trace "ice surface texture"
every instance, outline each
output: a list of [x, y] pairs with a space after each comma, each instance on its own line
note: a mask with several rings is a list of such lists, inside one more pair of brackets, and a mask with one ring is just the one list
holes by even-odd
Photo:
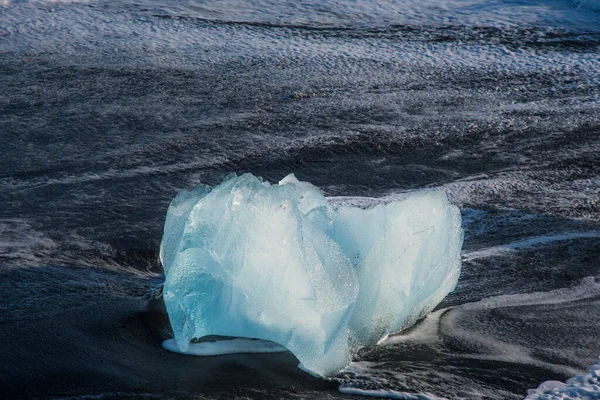
[[368, 209], [330, 204], [317, 188], [290, 175], [276, 185], [271, 185], [250, 174], [227, 178], [217, 187], [202, 186], [178, 194], [168, 209], [160, 254], [165, 272], [164, 299], [179, 350], [186, 351], [191, 339], [211, 335], [218, 335], [265, 339], [281, 344], [291, 351], [306, 368], [325, 376], [336, 373], [350, 362], [352, 355], [362, 346], [375, 344], [385, 335], [405, 328], [430, 311], [455, 287], [461, 268], [460, 253], [463, 237], [459, 210], [449, 203], [444, 193], [432, 191], [417, 193], [402, 201], [379, 205]]
[[547, 381], [543, 383], [536, 389], [528, 390], [528, 395], [524, 400], [559, 400], [580, 399], [595, 400], [600, 399], [600, 361], [589, 367], [587, 373], [569, 379], [564, 383], [557, 381]]

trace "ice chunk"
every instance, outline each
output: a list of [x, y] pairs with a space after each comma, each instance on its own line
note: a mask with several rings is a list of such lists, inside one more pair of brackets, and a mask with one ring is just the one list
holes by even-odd
[[205, 356], [210, 356], [227, 354], [246, 353], [264, 353], [287, 352], [286, 348], [273, 342], [263, 340], [240, 338], [235, 339], [221, 340], [208, 342], [194, 343], [190, 343], [185, 351], [181, 351], [175, 340], [169, 339], [163, 342], [163, 348], [169, 351], [188, 355]]
[[334, 237], [348, 256], [352, 257], [359, 279], [359, 293], [350, 323], [350, 328], [362, 345], [374, 344], [390, 333], [407, 328], [429, 312], [455, 287], [460, 271], [460, 254], [462, 243], [461, 217], [458, 209], [450, 204], [443, 192], [429, 191], [412, 195], [403, 201], [380, 205], [367, 209], [344, 207], [338, 208]]
[[330, 373], [343, 367], [349, 360], [347, 324], [358, 292], [358, 283], [355, 271], [338, 245], [325, 232], [333, 220], [327, 214], [334, 211], [325, 198], [310, 185], [293, 182], [272, 186], [265, 184], [250, 174], [229, 179], [210, 191], [203, 189], [178, 195], [169, 209], [161, 252], [165, 273], [164, 299], [179, 348], [185, 352], [190, 339], [210, 335], [235, 336], [270, 340], [286, 347], [300, 358], [309, 369]]
[[376, 344], [383, 336], [409, 326], [434, 308], [455, 285], [460, 271], [460, 253], [462, 234], [459, 210], [450, 204], [442, 192], [417, 193], [405, 200], [365, 209], [348, 206], [334, 206], [312, 185], [290, 175], [274, 186], [249, 174], [227, 178], [215, 188], [201, 186], [190, 192], [184, 190], [173, 200], [168, 210], [160, 253], [165, 272], [164, 299], [179, 350], [185, 353], [191, 339], [211, 335], [231, 336], [269, 340], [282, 345], [294, 353], [304, 367], [322, 375], [330, 375], [342, 369], [360, 346]]
[[547, 381], [540, 384], [538, 388], [528, 390], [526, 400], [554, 400], [577, 399], [584, 399], [595, 400], [600, 399], [600, 361], [598, 361], [589, 367], [586, 374], [581, 375], [570, 378], [564, 383], [557, 381]]

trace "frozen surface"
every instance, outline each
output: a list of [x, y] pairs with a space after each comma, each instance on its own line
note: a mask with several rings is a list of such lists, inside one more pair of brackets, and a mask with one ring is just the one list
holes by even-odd
[[600, 399], [600, 360], [588, 368], [588, 373], [568, 379], [565, 383], [557, 381], [548, 381], [544, 382], [536, 389], [529, 390], [526, 400], [554, 400], [585, 399], [589, 400]]
[[335, 373], [348, 364], [355, 351], [362, 346], [375, 344], [387, 334], [406, 328], [433, 309], [455, 286], [460, 272], [460, 251], [462, 243], [461, 219], [458, 209], [449, 203], [444, 193], [431, 191], [414, 194], [404, 200], [366, 209], [348, 206], [334, 206], [312, 185], [290, 175], [274, 186], [248, 174], [230, 177], [214, 188], [200, 186], [190, 192], [183, 191], [172, 201], [167, 215], [160, 253], [166, 275], [164, 297], [178, 348], [183, 352], [187, 351], [191, 339], [211, 335], [233, 336], [269, 340], [284, 346], [295, 354], [304, 367], [322, 375]]
[[270, 341], [241, 338], [236, 339], [222, 340], [210, 342], [190, 343], [185, 351], [180, 350], [175, 340], [169, 339], [163, 342], [163, 348], [169, 351], [188, 355], [205, 356], [209, 356], [239, 353], [267, 353], [284, 352], [288, 349]]

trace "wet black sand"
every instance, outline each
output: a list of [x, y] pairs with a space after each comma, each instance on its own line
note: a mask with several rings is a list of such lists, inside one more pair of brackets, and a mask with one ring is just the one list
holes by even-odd
[[[599, 34], [542, 28], [512, 29], [459, 26], [332, 29], [265, 24], [243, 24], [109, 12], [76, 6], [76, 18], [89, 18], [89, 37], [54, 28], [73, 20], [67, 10], [63, 20], [15, 31], [11, 48], [0, 55], [0, 398], [339, 398], [338, 383], [319, 380], [300, 371], [292, 354], [243, 355], [197, 358], [168, 353], [160, 345], [170, 334], [166, 316], [144, 296], [161, 274], [158, 251], [166, 207], [178, 190], [202, 183], [216, 184], [229, 172], [250, 172], [275, 182], [290, 172], [321, 187], [327, 196], [352, 196], [333, 200], [372, 204], [374, 198], [392, 199], [400, 193], [421, 188], [441, 188], [462, 209], [465, 232], [463, 272], [457, 289], [439, 306], [429, 332], [422, 323], [397, 344], [361, 350], [354, 366], [337, 377], [344, 385], [431, 393], [445, 398], [518, 399], [542, 381], [576, 375], [600, 355], [596, 322], [599, 318], [600, 232], [600, 90], [597, 66]], [[546, 236], [583, 233], [589, 235], [502, 250], [501, 246]], [[155, 42], [139, 40], [138, 31], [147, 35], [156, 30]]]

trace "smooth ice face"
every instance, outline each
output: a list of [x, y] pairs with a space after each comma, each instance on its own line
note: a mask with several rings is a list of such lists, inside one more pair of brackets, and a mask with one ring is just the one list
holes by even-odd
[[248, 174], [228, 178], [212, 189], [205, 186], [182, 192], [173, 200], [168, 210], [161, 248], [161, 259], [165, 272], [164, 298], [178, 348], [184, 352], [192, 339], [208, 335], [234, 336], [269, 340], [287, 347], [306, 368], [322, 375], [334, 374], [347, 365], [358, 347], [375, 344], [385, 335], [405, 328], [433, 309], [456, 284], [460, 271], [460, 253], [462, 238], [460, 214], [441, 191], [416, 194], [405, 200], [367, 209], [345, 206], [334, 206], [312, 185], [290, 175], [275, 186]]

